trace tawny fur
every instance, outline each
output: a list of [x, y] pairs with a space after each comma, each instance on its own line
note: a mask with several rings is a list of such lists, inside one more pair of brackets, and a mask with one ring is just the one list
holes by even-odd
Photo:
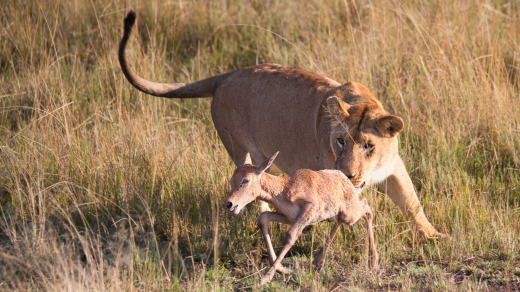
[[[380, 103], [365, 86], [353, 82], [342, 84], [320, 75], [299, 69], [273, 64], [265, 64], [245, 68], [192, 83], [157, 83], [146, 80], [136, 75], [129, 66], [125, 56], [125, 50], [135, 19], [135, 12], [130, 12], [125, 20], [125, 31], [119, 49], [119, 59], [122, 71], [130, 83], [139, 90], [155, 96], [173, 98], [193, 98], [213, 96], [211, 111], [215, 127], [226, 149], [236, 165], [246, 153], [251, 153], [253, 162], [261, 162], [271, 153], [280, 150], [282, 154], [271, 168], [271, 172], [283, 172], [290, 174], [301, 168], [315, 170], [335, 168], [347, 175], [359, 193], [368, 186], [378, 183], [405, 215], [412, 218], [422, 235], [426, 238], [440, 235], [426, 218], [408, 173], [398, 153], [397, 135], [403, 128], [403, 120], [385, 111]], [[264, 203], [260, 209], [269, 210]]]
[[[237, 215], [245, 205], [257, 199], [264, 201], [274, 206], [276, 212], [262, 212], [257, 220], [258, 224], [262, 231], [266, 244], [271, 267], [262, 279], [261, 284], [269, 282], [277, 271], [283, 273], [289, 273], [288, 269], [282, 266], [281, 262], [286, 254], [302, 233], [305, 227], [325, 220], [334, 221], [335, 225], [321, 250], [316, 254], [313, 263], [317, 269], [323, 265], [324, 256], [341, 224], [354, 225], [361, 217], [365, 217], [368, 233], [369, 257], [369, 266], [373, 267], [377, 265], [378, 259], [378, 254], [375, 246], [372, 222], [373, 214], [365, 198], [360, 199], [352, 183], [340, 170], [328, 170], [314, 171], [306, 169], [297, 170], [291, 177], [277, 177], [264, 172], [271, 165], [278, 154], [278, 152], [258, 166], [253, 166], [249, 153], [246, 154], [243, 164], [237, 167], [230, 181], [231, 187], [230, 195], [223, 204], [232, 214]], [[291, 225], [285, 236], [283, 247], [276, 257], [270, 238], [267, 225], [270, 221], [278, 222]]]

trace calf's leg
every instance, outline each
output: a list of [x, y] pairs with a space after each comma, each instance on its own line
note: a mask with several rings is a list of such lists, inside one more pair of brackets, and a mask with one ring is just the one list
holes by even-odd
[[373, 225], [373, 213], [371, 209], [366, 203], [366, 198], [363, 206], [364, 210], [364, 216], [368, 233], [369, 255], [369, 268], [373, 268], [377, 267], [378, 263], [379, 256], [378, 255], [375, 243]]
[[299, 216], [296, 222], [291, 227], [287, 232], [284, 241], [284, 245], [278, 255], [275, 261], [271, 267], [261, 280], [261, 285], [268, 283], [273, 277], [275, 273], [279, 266], [281, 266], [281, 262], [286, 254], [294, 244], [299, 237], [302, 233], [303, 229], [312, 221], [313, 217], [316, 213], [314, 209], [307, 207]]
[[[265, 240], [268, 253], [269, 259], [271, 266], [273, 265], [276, 259], [276, 255], [272, 244], [268, 230], [268, 222], [273, 221], [285, 224], [290, 224], [291, 222], [283, 215], [279, 213], [275, 212], [262, 212], [257, 219], [257, 223], [261, 230], [263, 234]], [[281, 265], [275, 271], [285, 274], [289, 274], [291, 270]]]
[[349, 225], [352, 225], [358, 221], [362, 217], [364, 217], [366, 224], [368, 236], [369, 254], [369, 267], [373, 268], [377, 266], [378, 260], [378, 255], [375, 243], [373, 227], [373, 214], [372, 210], [368, 204], [366, 198], [363, 198], [354, 204], [351, 212], [345, 213], [341, 213], [338, 215], [338, 219], [343, 222]]
[[324, 260], [324, 256], [330, 246], [332, 241], [340, 227], [341, 223], [337, 220], [334, 225], [329, 236], [323, 246], [314, 257], [313, 264], [316, 268], [320, 269], [322, 265]]

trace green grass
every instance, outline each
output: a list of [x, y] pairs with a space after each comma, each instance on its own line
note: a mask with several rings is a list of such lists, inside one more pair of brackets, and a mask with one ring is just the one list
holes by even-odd
[[[0, 4], [0, 289], [63, 291], [193, 290], [202, 291], [256, 290], [351, 291], [380, 290], [433, 291], [518, 290], [520, 286], [520, 24], [520, 8], [517, 2], [417, 1], [235, 1], [47, 1], [27, 0]], [[213, 126], [209, 110], [211, 99], [169, 100], [147, 96], [132, 88], [120, 71], [116, 53], [124, 15], [131, 7], [137, 11], [137, 32], [132, 35], [129, 53], [132, 66], [144, 78], [165, 82], [189, 82], [257, 63], [274, 62], [318, 72], [341, 82], [356, 81], [366, 85], [381, 101], [387, 110], [404, 118], [405, 128], [400, 137], [400, 153], [406, 163], [428, 218], [440, 231], [450, 235], [449, 240], [420, 242], [410, 223], [384, 194], [372, 189], [364, 193], [375, 212], [375, 232], [382, 267], [374, 271], [367, 270], [366, 232], [362, 225], [342, 228], [332, 246], [323, 272], [314, 274], [309, 263], [332, 226], [323, 222], [301, 237], [284, 262], [294, 273], [289, 276], [278, 275], [264, 288], [257, 283], [268, 267], [267, 255], [253, 216], [245, 214], [234, 219], [227, 216], [220, 205], [229, 190], [228, 181], [234, 168]], [[271, 225], [273, 243], [279, 247], [287, 226]]]

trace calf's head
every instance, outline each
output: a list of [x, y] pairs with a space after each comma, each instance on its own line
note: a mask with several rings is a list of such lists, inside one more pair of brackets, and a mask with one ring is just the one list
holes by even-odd
[[231, 189], [228, 197], [224, 200], [223, 205], [231, 214], [238, 215], [244, 206], [255, 200], [262, 190], [260, 180], [262, 175], [271, 165], [279, 152], [276, 152], [271, 158], [267, 159], [257, 166], [253, 165], [249, 152], [246, 155], [242, 165], [238, 166], [230, 180]]

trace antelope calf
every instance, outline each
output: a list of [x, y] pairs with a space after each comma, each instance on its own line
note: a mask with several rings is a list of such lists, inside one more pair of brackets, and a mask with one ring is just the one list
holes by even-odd
[[[341, 223], [352, 225], [362, 217], [365, 218], [368, 231], [369, 253], [369, 267], [376, 267], [378, 260], [378, 254], [375, 246], [372, 222], [373, 214], [365, 198], [360, 199], [356, 193], [354, 187], [348, 178], [339, 170], [328, 170], [314, 171], [306, 169], [297, 170], [295, 174], [290, 177], [277, 177], [264, 172], [270, 167], [279, 152], [257, 166], [253, 166], [249, 153], [246, 156], [242, 165], [238, 166], [230, 180], [231, 186], [230, 196], [222, 203], [226, 209], [234, 215], [239, 214], [243, 207], [257, 198], [274, 206], [276, 212], [264, 212], [259, 215], [257, 222], [262, 231], [267, 247], [271, 267], [262, 279], [260, 284], [265, 284], [271, 280], [276, 271], [287, 274], [289, 270], [281, 265], [281, 261], [302, 233], [305, 227], [326, 220], [335, 222], [331, 232], [323, 247], [315, 256], [313, 263], [318, 269], [323, 264], [324, 256], [339, 228]], [[274, 251], [266, 224], [271, 221], [292, 225], [285, 235], [283, 246], [277, 257]]]

